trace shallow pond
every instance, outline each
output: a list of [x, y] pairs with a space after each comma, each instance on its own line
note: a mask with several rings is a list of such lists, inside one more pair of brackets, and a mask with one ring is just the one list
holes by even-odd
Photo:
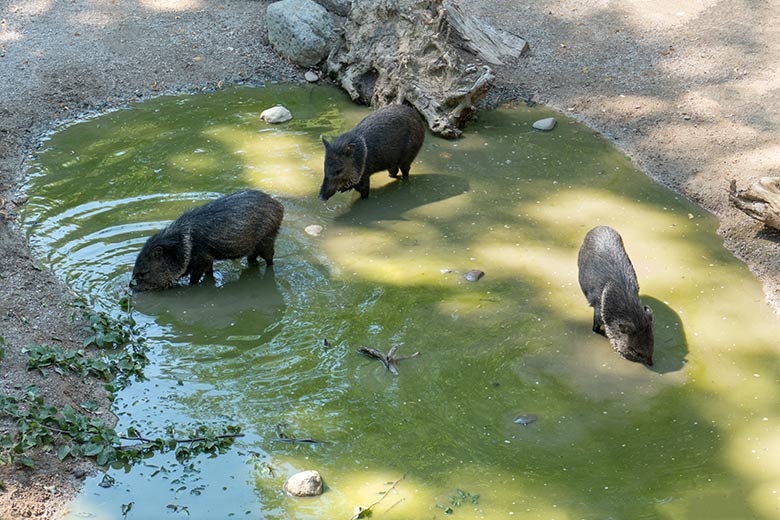
[[[338, 194], [325, 205], [317, 199], [324, 155], [319, 135], [332, 137], [348, 129], [369, 112], [330, 88], [270, 86], [155, 99], [64, 128], [49, 137], [32, 165], [24, 223], [38, 257], [98, 308], [116, 313], [136, 255], [147, 238], [191, 206], [246, 187], [257, 187], [279, 198], [287, 207], [273, 272], [238, 262], [218, 262], [214, 281], [136, 297], [135, 306], [152, 350], [147, 382], [135, 382], [116, 396], [119, 427], [161, 436], [166, 425], [237, 423], [246, 435], [225, 454], [178, 465], [172, 455], [158, 455], [129, 468], [108, 468], [115, 485], [101, 488], [102, 473], [89, 479], [66, 518], [122, 518], [122, 504], [134, 503], [126, 518], [351, 518], [355, 506], [373, 505], [376, 519], [525, 517], [530, 519], [629, 518], [777, 518], [780, 510], [780, 327], [750, 272], [722, 248], [713, 218], [641, 175], [626, 157], [581, 125], [562, 119], [550, 134], [531, 130], [532, 121], [555, 114], [541, 108], [508, 107], [480, 115], [460, 141], [445, 141], [429, 135], [406, 183], [375, 173], [368, 201], [353, 192]], [[621, 359], [602, 337], [590, 333], [592, 313], [577, 284], [576, 253], [587, 230], [602, 223], [619, 229], [638, 273], [643, 301], [655, 310], [656, 364], [652, 369]], [[289, 474], [315, 468], [323, 474], [327, 492], [315, 499], [292, 499], [280, 491]], [[400, 362], [398, 377], [355, 351], [363, 345], [386, 351], [397, 344], [401, 355], [421, 354]], [[281, 101], [296, 117], [280, 127], [259, 122], [259, 112]], [[327, 441], [317, 446], [274, 442], [278, 434]], [[473, 268], [487, 273], [476, 283], [462, 277]], [[319, 237], [303, 231], [312, 223], [324, 227]]]

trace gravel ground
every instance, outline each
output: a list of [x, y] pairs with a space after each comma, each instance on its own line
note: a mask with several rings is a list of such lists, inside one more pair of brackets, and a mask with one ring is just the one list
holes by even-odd
[[[780, 305], [780, 259], [774, 254], [780, 234], [765, 229], [728, 205], [726, 186], [733, 177], [741, 188], [780, 167], [778, 74], [780, 63], [780, 2], [645, 0], [547, 0], [536, 2], [509, 0], [463, 0], [464, 8], [494, 24], [528, 39], [532, 50], [517, 63], [498, 68], [498, 96], [507, 99], [528, 96], [582, 121], [614, 141], [648, 175], [718, 215], [726, 246], [747, 262], [763, 283], [770, 305]], [[41, 135], [62, 121], [153, 95], [217, 86], [221, 82], [302, 81], [302, 71], [279, 59], [268, 46], [264, 24], [265, 0], [0, 0], [0, 335], [5, 341], [6, 358], [0, 362], [0, 394], [19, 393], [18, 385], [36, 384], [51, 403], [76, 405], [90, 398], [99, 402], [98, 416], [112, 419], [101, 383], [78, 378], [42, 377], [25, 369], [26, 357], [20, 350], [31, 343], [53, 343], [79, 348], [84, 335], [72, 322], [71, 295], [52, 272], [40, 271], [13, 216], [24, 201], [19, 192], [23, 159]], [[1, 467], [0, 518], [53, 518], [77, 489], [81, 478], [95, 467], [84, 461], [59, 463], [53, 455], [39, 454], [37, 471]], [[12, 425], [0, 421], [0, 432]]]

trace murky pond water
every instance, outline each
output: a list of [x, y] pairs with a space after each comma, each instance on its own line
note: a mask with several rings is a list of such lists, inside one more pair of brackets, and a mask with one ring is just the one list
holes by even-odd
[[[238, 423], [246, 434], [227, 454], [178, 465], [172, 455], [156, 456], [128, 469], [110, 468], [115, 486], [100, 488], [101, 475], [90, 478], [67, 518], [121, 518], [121, 505], [134, 502], [127, 518], [351, 518], [355, 506], [374, 506], [376, 518], [519, 518], [542, 519], [617, 518], [777, 518], [780, 510], [780, 327], [749, 271], [722, 248], [714, 219], [642, 176], [626, 158], [583, 126], [562, 119], [551, 134], [532, 131], [531, 122], [552, 114], [541, 108], [509, 107], [481, 115], [461, 141], [447, 141], [428, 136], [407, 183], [374, 174], [370, 199], [361, 202], [356, 193], [338, 194], [326, 205], [317, 200], [323, 157], [320, 135], [336, 136], [369, 113], [330, 88], [269, 86], [153, 100], [74, 125], [52, 134], [34, 164], [24, 222], [37, 255], [98, 308], [114, 311], [143, 241], [190, 206], [251, 186], [277, 196], [287, 207], [273, 272], [238, 262], [218, 262], [216, 280], [135, 298], [152, 349], [147, 381], [131, 384], [115, 400], [120, 428], [161, 435], [166, 425]], [[577, 284], [576, 254], [586, 230], [603, 223], [621, 231], [639, 277], [643, 300], [655, 310], [656, 366], [652, 369], [620, 359], [604, 338], [591, 334], [591, 312]], [[325, 477], [326, 493], [315, 499], [292, 499], [280, 491], [287, 475], [315, 468]], [[365, 345], [385, 352], [395, 344], [399, 355], [421, 354], [400, 362], [398, 377], [355, 351]], [[281, 127], [260, 123], [258, 113], [282, 101], [296, 118]], [[280, 428], [289, 436], [327, 441], [317, 446], [274, 442]], [[462, 278], [472, 268], [487, 273], [476, 283]], [[311, 223], [324, 227], [319, 237], [303, 231]]]

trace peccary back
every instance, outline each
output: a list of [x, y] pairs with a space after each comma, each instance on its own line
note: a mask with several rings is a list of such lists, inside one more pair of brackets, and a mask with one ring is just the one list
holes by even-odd
[[588, 232], [580, 249], [578, 257], [579, 281], [582, 290], [590, 306], [594, 308], [593, 331], [607, 336], [615, 350], [626, 359], [652, 365], [654, 342], [652, 326], [653, 322], [653, 314], [650, 308], [641, 304], [638, 293], [639, 289], [634, 268], [625, 251], [622, 239], [618, 232], [608, 226], [599, 226]]
[[203, 275], [213, 273], [213, 260], [234, 259], [246, 256], [250, 263], [256, 263], [258, 256], [263, 258], [268, 266], [273, 264], [275, 240], [283, 218], [284, 209], [282, 204], [261, 191], [245, 190], [212, 201], [187, 211], [166, 228], [148, 239], [135, 261], [131, 286], [136, 291], [158, 290], [172, 286], [180, 277], [190, 275], [189, 285], [196, 285]]
[[338, 191], [343, 192], [355, 188], [363, 199], [368, 198], [370, 174], [387, 169], [391, 177], [396, 177], [400, 168], [404, 179], [408, 178], [410, 167], [422, 146], [425, 134], [425, 128], [422, 120], [416, 110], [408, 106], [395, 104], [386, 106], [369, 115], [351, 130], [338, 137], [331, 143], [322, 138], [325, 149], [324, 176], [319, 195], [320, 200], [327, 200]]

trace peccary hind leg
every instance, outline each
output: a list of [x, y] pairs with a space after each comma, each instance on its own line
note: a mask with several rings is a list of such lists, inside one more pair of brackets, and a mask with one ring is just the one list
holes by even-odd
[[275, 252], [274, 243], [275, 245], [275, 236], [271, 237], [267, 237], [259, 243], [251, 255], [247, 257], [249, 264], [258, 264], [258, 256], [262, 258], [268, 266], [273, 265], [273, 259]]

